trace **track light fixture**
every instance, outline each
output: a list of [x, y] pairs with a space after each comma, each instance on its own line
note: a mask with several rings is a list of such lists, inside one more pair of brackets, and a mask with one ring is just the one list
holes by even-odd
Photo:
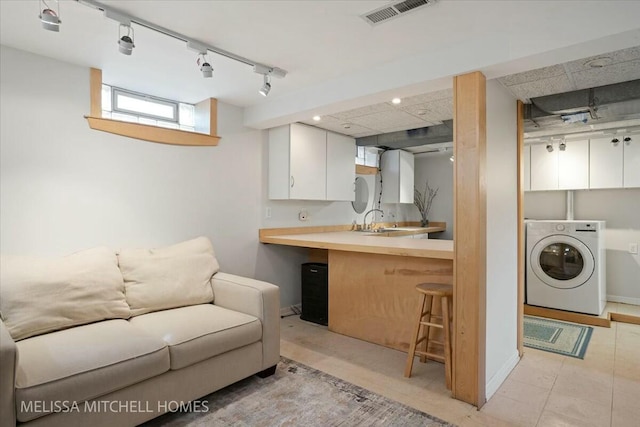
[[547, 144], [546, 147], [547, 151], [550, 153], [554, 151], [553, 145], [551, 144]]
[[262, 87], [260, 88], [259, 92], [261, 95], [266, 97], [269, 93], [271, 89], [270, 78], [269, 74], [264, 74], [263, 79], [264, 83]]
[[561, 141], [559, 145], [559, 150], [561, 151], [565, 151], [566, 149], [566, 143], [565, 141]]
[[213, 68], [208, 61], [205, 53], [200, 53], [197, 59], [197, 63], [204, 78], [211, 78], [213, 73]]
[[[119, 41], [118, 41], [120, 53], [127, 55], [131, 55], [133, 48], [135, 47], [134, 42], [134, 31], [130, 24], [128, 25], [124, 24], [120, 24], [119, 30]], [[126, 35], [120, 36], [121, 33], [124, 27], [127, 31]]]
[[55, 11], [49, 7], [45, 0], [40, 0], [40, 5], [41, 13], [39, 16], [43, 28], [47, 30], [55, 32], [59, 32], [61, 21], [59, 17], [59, 2], [56, 0], [57, 11]]

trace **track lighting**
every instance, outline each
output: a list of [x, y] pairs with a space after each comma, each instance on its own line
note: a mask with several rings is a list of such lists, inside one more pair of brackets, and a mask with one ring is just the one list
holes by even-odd
[[617, 138], [613, 138], [611, 141], [611, 142], [613, 146], [617, 146], [619, 142], [619, 139]]
[[559, 150], [561, 151], [565, 151], [566, 149], [566, 143], [567, 142], [563, 141], [561, 142], [560, 142], [559, 146]]
[[211, 78], [213, 73], [213, 68], [207, 60], [206, 55], [205, 53], [200, 53], [200, 54], [197, 60], [197, 63], [204, 78]]
[[118, 42], [119, 46], [119, 51], [126, 55], [131, 55], [133, 48], [135, 47], [134, 42], [134, 33], [133, 29], [130, 25], [120, 24], [119, 31], [126, 27], [127, 31], [127, 34], [120, 37]]
[[47, 30], [55, 32], [59, 32], [59, 28], [61, 23], [59, 16], [59, 4], [57, 0], [56, 1], [57, 6], [57, 11], [55, 11], [49, 7], [45, 0], [40, 0], [40, 8], [42, 11], [39, 17], [41, 21], [43, 28]]
[[554, 148], [553, 148], [552, 144], [548, 144], [547, 143], [546, 148], [549, 153], [553, 152]]
[[270, 91], [271, 90], [270, 77], [268, 74], [264, 74], [264, 80], [263, 78], [264, 83], [262, 87], [260, 88], [259, 92], [261, 95], [266, 97]]

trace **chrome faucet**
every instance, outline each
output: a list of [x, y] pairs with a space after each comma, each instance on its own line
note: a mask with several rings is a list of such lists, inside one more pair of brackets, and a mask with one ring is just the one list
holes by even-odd
[[[372, 228], [374, 223], [374, 221], [373, 219], [369, 228], [367, 228], [367, 226], [366, 221], [367, 217], [370, 213], [378, 211], [379, 212], [384, 215], [384, 214], [383, 210], [374, 208], [365, 213], [363, 221], [363, 229], [366, 230]], [[375, 219], [375, 215], [374, 213], [374, 217]]]

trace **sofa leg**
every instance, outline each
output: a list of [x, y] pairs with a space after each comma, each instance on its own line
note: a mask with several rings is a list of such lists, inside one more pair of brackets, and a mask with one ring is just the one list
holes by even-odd
[[273, 366], [266, 369], [262, 371], [257, 373], [256, 375], [261, 378], [265, 378], [270, 376], [274, 374], [276, 370], [277, 364]]

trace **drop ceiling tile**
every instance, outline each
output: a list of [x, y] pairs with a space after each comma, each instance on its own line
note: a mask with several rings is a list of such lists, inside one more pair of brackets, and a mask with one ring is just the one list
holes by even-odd
[[377, 135], [381, 132], [371, 130], [371, 131], [360, 133], [359, 133], [352, 135], [353, 137], [358, 138], [370, 136]]
[[526, 83], [544, 80], [554, 77], [565, 75], [565, 71], [563, 65], [555, 65], [515, 74], [502, 77], [499, 80], [503, 85], [508, 86], [518, 85]]
[[392, 128], [396, 128], [404, 126], [412, 126], [416, 128], [425, 126], [426, 121], [400, 110], [396, 110], [394, 111], [380, 112], [359, 117], [352, 118], [351, 122], [355, 124], [369, 128], [374, 130], [378, 130]]
[[343, 120], [347, 120], [352, 118], [364, 116], [385, 111], [393, 111], [397, 108], [392, 105], [385, 102], [385, 103], [376, 104], [368, 106], [346, 111], [338, 113], [333, 113], [332, 116], [337, 119]]
[[519, 99], [523, 100], [541, 96], [560, 93], [574, 90], [573, 84], [570, 81], [566, 75], [562, 75], [517, 85], [509, 86], [508, 89]]
[[438, 100], [450, 98], [451, 100], [453, 97], [453, 90], [451, 89], [442, 90], [428, 93], [413, 96], [402, 99], [402, 103], [401, 106], [409, 106], [418, 104], [427, 103]]
[[583, 89], [612, 84], [633, 80], [640, 79], [640, 59], [619, 63], [600, 68], [591, 68], [572, 73], [573, 78], [578, 89]]
[[[433, 122], [438, 121], [453, 119], [453, 101], [452, 97], [419, 104], [406, 106], [402, 107], [402, 110], [424, 120]], [[423, 114], [420, 114], [421, 111], [427, 111]]]
[[415, 124], [402, 126], [392, 127], [381, 129], [381, 133], [390, 133], [394, 132], [405, 131], [422, 128], [432, 126], [436, 124], [429, 122], [423, 122], [416, 126]]
[[586, 58], [570, 62], [566, 64], [566, 67], [569, 72], [573, 72], [589, 70], [593, 70], [595, 69], [586, 64], [590, 61], [595, 59], [608, 57], [612, 59], [611, 65], [618, 63], [636, 60], [640, 60], [640, 46], [629, 48]]

